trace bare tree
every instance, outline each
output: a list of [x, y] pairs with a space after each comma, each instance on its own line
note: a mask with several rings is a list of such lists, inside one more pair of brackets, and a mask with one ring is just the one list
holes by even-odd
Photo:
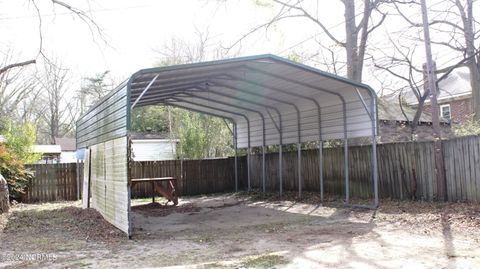
[[[474, 116], [476, 120], [480, 120], [480, 52], [479, 47], [475, 45], [475, 42], [479, 42], [480, 36], [479, 22], [475, 18], [473, 12], [474, 4], [477, 0], [446, 0], [441, 2], [441, 8], [434, 7], [430, 7], [429, 12], [433, 13], [433, 19], [429, 21], [432, 33], [432, 44], [452, 51], [451, 56], [461, 59], [449, 65], [438, 69], [437, 74], [444, 74], [438, 78], [441, 80], [446, 78], [450, 72], [459, 67], [467, 67], [470, 72], [470, 82], [472, 90]], [[404, 10], [405, 6], [408, 8], [419, 3], [415, 1], [394, 1], [399, 13], [411, 27], [423, 27], [423, 24], [417, 22], [411, 19], [411, 17], [406, 15]]]
[[[399, 99], [398, 101], [403, 115], [407, 122], [411, 122], [410, 126], [411, 130], [412, 138], [414, 138], [416, 133], [417, 127], [423, 112], [424, 105], [430, 93], [429, 88], [424, 86], [425, 83], [422, 68], [422, 63], [414, 62], [417, 58], [416, 51], [418, 44], [413, 44], [406, 45], [399, 41], [393, 41], [390, 37], [390, 41], [393, 47], [393, 53], [390, 51], [386, 52], [382, 50], [378, 49], [377, 58], [373, 58], [374, 66], [378, 69], [385, 71], [395, 79], [399, 81], [398, 85], [400, 85], [394, 94], [398, 94]], [[404, 93], [412, 92], [417, 101], [416, 111], [412, 119], [404, 112]]]
[[86, 24], [89, 28], [93, 36], [99, 36], [106, 44], [106, 40], [102, 30], [89, 13], [81, 9], [71, 5], [63, 1], [57, 0], [29, 0], [33, 7], [37, 15], [38, 21], [38, 50], [37, 55], [27, 60], [19, 61], [4, 62], [0, 66], [0, 75], [12, 69], [19, 68], [36, 63], [39, 56], [45, 58], [44, 50], [43, 45], [43, 26], [42, 11], [39, 6], [37, 2], [42, 1], [48, 1], [52, 3], [52, 8], [59, 7], [66, 10]]
[[[244, 35], [237, 41], [230, 46], [230, 48], [240, 44], [242, 40], [249, 36], [249, 35], [262, 29], [267, 29], [277, 22], [291, 18], [304, 18], [309, 21], [314, 23], [316, 30], [325, 33], [328, 38], [337, 46], [341, 47], [345, 53], [347, 72], [347, 77], [356, 81], [361, 81], [368, 38], [374, 30], [378, 28], [384, 21], [387, 15], [379, 10], [379, 6], [383, 3], [388, 2], [387, 0], [364, 0], [360, 1], [350, 0], [338, 0], [344, 5], [344, 18], [343, 22], [345, 27], [344, 36], [344, 40], [330, 30], [314, 11], [310, 11], [308, 7], [313, 2], [302, 0], [270, 0], [279, 7], [276, 14], [269, 21], [254, 28]], [[372, 16], [375, 12], [378, 16]]]
[[111, 90], [112, 90], [115, 83], [109, 76], [109, 72], [108, 70], [102, 73], [97, 74], [92, 77], [86, 77], [82, 79], [82, 85], [75, 98], [78, 100], [79, 115], [81, 115], [89, 108], [95, 103], [106, 95]]
[[[168, 130], [171, 138], [175, 137], [180, 140], [179, 146], [176, 153], [180, 156], [190, 158], [204, 158], [226, 156], [232, 153], [232, 142], [231, 137], [225, 122], [218, 118], [168, 106], [166, 108], [151, 106], [144, 107], [136, 107], [132, 113], [132, 129], [138, 131], [142, 131], [149, 127], [151, 128], [156, 126], [155, 131], [161, 131]], [[196, 39], [191, 42], [176, 38], [172, 38], [170, 42], [164, 44], [160, 49], [156, 50], [160, 56], [155, 65], [162, 66], [200, 62], [203, 61], [221, 59], [225, 57], [224, 52], [221, 48], [219, 43], [214, 42], [209, 36], [208, 31], [204, 32], [197, 31]]]
[[[2, 72], [0, 72], [0, 129], [2, 129], [4, 125], [4, 120], [11, 118], [16, 118], [20, 117], [18, 108], [22, 102], [28, 99], [29, 96], [33, 94], [37, 83], [30, 75], [29, 73], [24, 71], [27, 65], [17, 65], [16, 68], [7, 68]], [[7, 66], [9, 65], [4, 63], [12, 61], [13, 57], [12, 53], [9, 51], [4, 57], [2, 65]]]
[[[39, 3], [50, 3], [53, 10], [58, 7], [80, 20], [89, 28], [93, 37], [100, 37], [101, 40], [106, 43], [102, 30], [89, 13], [66, 2], [59, 0], [29, 0], [27, 1], [36, 13], [38, 21], [38, 49], [36, 55], [30, 55], [28, 60], [22, 60], [12, 57], [13, 53], [9, 50], [0, 52], [4, 55], [0, 61], [0, 130], [5, 119], [12, 119], [15, 121], [40, 123], [45, 121], [44, 107], [40, 107], [40, 93], [38, 83], [46, 81], [37, 79], [31, 72], [25, 72], [26, 68], [39, 62], [48, 62], [50, 61], [44, 52], [43, 43], [43, 34], [45, 30], [43, 24], [44, 9], [49, 12], [52, 11]], [[67, 104], [66, 108], [70, 107], [68, 113], [72, 115], [77, 114], [71, 104]], [[58, 129], [54, 123], [48, 133], [56, 133]], [[53, 116], [48, 122], [53, 123], [59, 121]], [[48, 100], [53, 101], [53, 96], [49, 96]], [[54, 115], [58, 112], [51, 111], [50, 115]], [[63, 126], [64, 127], [69, 131], [70, 127]], [[4, 37], [8, 39], [8, 35]], [[56, 65], [52, 62], [52, 66]]]
[[164, 44], [160, 49], [153, 50], [159, 54], [159, 59], [154, 65], [161, 66], [172, 65], [199, 62], [209, 60], [223, 59], [228, 55], [233, 57], [236, 53], [229, 51], [225, 51], [221, 49], [221, 43], [215, 42], [211, 39], [208, 30], [202, 31], [197, 29], [195, 33], [196, 37], [194, 41], [190, 42], [185, 40], [173, 37], [169, 42]]
[[39, 101], [43, 103], [42, 110], [38, 111], [41, 121], [39, 128], [41, 133], [45, 136], [46, 142], [54, 144], [56, 137], [60, 137], [72, 131], [74, 127], [74, 123], [78, 113], [74, 106], [74, 102], [67, 95], [69, 88], [69, 70], [65, 68], [57, 61], [45, 61], [43, 65], [43, 70], [37, 77], [39, 84], [39, 89], [42, 93], [41, 98], [37, 102]]

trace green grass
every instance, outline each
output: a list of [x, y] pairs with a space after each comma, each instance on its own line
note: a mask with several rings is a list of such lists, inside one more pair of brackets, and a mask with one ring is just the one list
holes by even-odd
[[277, 255], [263, 255], [258, 257], [249, 259], [242, 264], [247, 267], [262, 268], [270, 268], [276, 266], [274, 265], [287, 264], [290, 262], [288, 260], [281, 256]]

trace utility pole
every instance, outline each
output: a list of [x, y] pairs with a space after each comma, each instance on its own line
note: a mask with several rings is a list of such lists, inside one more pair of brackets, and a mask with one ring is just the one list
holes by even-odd
[[432, 118], [432, 123], [434, 138], [434, 145], [436, 169], [437, 189], [437, 199], [442, 201], [446, 200], [446, 186], [444, 168], [443, 152], [442, 147], [440, 124], [439, 109], [437, 101], [437, 89], [433, 69], [434, 67], [432, 57], [428, 17], [426, 5], [426, 0], [421, 0], [422, 15], [423, 23], [426, 54], [426, 66], [428, 86], [430, 91], [430, 95]]

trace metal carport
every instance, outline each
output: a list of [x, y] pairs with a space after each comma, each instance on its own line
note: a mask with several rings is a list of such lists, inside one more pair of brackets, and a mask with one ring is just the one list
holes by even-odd
[[[302, 193], [301, 143], [319, 141], [319, 164], [320, 196], [323, 201], [323, 192], [322, 141], [330, 139], [344, 139], [345, 189], [345, 202], [349, 205], [348, 144], [348, 138], [371, 137], [372, 143], [372, 177], [374, 197], [373, 207], [378, 206], [378, 193], [376, 149], [377, 119], [377, 98], [375, 93], [369, 86], [327, 73], [311, 67], [272, 55], [254, 56], [191, 64], [145, 69], [138, 71], [90, 110], [77, 123], [77, 148], [93, 148], [92, 157], [92, 187], [93, 205], [112, 223], [130, 234], [130, 222], [128, 217], [130, 204], [121, 196], [129, 195], [130, 189], [128, 162], [130, 115], [133, 108], [139, 106], [162, 104], [178, 107], [223, 118], [232, 122], [234, 127], [232, 131], [236, 153], [238, 148], [247, 148], [247, 167], [248, 187], [250, 191], [250, 153], [252, 147], [262, 147], [263, 156], [262, 169], [263, 188], [265, 192], [265, 146], [278, 145], [279, 151], [278, 175], [279, 191], [282, 195], [282, 145], [296, 143], [298, 150], [298, 193]], [[238, 191], [238, 178], [237, 165], [235, 160], [235, 180]], [[127, 214], [127, 218], [123, 217], [117, 218], [117, 212], [122, 215]], [[117, 211], [117, 202], [124, 206]], [[116, 156], [120, 159], [114, 162], [112, 156]], [[103, 159], [103, 164], [98, 160], [99, 156]]]

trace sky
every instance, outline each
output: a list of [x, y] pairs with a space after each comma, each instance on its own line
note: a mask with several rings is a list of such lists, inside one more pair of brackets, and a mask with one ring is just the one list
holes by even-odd
[[[274, 8], [260, 6], [253, 0], [139, 0], [135, 1], [119, 0], [65, 0], [81, 10], [88, 10], [90, 15], [101, 29], [105, 40], [101, 39], [96, 30], [90, 28], [77, 17], [70, 14], [62, 7], [52, 5], [50, 0], [35, 0], [42, 17], [41, 26], [32, 0], [0, 0], [0, 31], [5, 38], [0, 38], [0, 53], [11, 52], [18, 61], [37, 57], [41, 31], [43, 49], [49, 57], [60, 59], [62, 65], [68, 67], [72, 74], [72, 87], [80, 87], [81, 77], [90, 77], [108, 70], [118, 83], [140, 69], [151, 67], [159, 58], [159, 50], [173, 38], [194, 42], [196, 38], [196, 32], [207, 32], [212, 42], [227, 45], [231, 44], [253, 28], [265, 22], [275, 14]], [[242, 44], [239, 55], [243, 56], [270, 53], [285, 57], [293, 51], [315, 51], [312, 36], [318, 33], [318, 27], [304, 19], [288, 19], [277, 25], [270, 27], [268, 31], [260, 31], [246, 39]], [[340, 1], [311, 1], [312, 6], [331, 31], [343, 40], [343, 8]], [[365, 72], [365, 82], [372, 84], [377, 89], [381, 86], [376, 76], [367, 65]], [[379, 28], [372, 38], [374, 44], [379, 45], [386, 42], [385, 35], [386, 29]], [[434, 57], [447, 59], [446, 55], [434, 51]], [[396, 18], [392, 17], [388, 27], [401, 22]], [[328, 39], [320, 33], [316, 38], [328, 43]], [[424, 50], [421, 46], [418, 50]]]
[[[226, 4], [222, 4], [215, 0], [164, 0], [160, 1], [150, 0], [129, 1], [115, 0], [89, 1], [89, 6], [79, 6], [79, 1], [74, 2], [77, 6], [85, 10], [89, 9], [92, 17], [102, 30], [106, 40], [102, 40], [95, 30], [91, 31], [86, 24], [60, 7], [54, 7], [48, 0], [35, 0], [42, 14], [42, 31], [43, 48], [47, 55], [59, 59], [75, 73], [84, 76], [88, 76], [108, 70], [116, 77], [126, 77], [139, 69], [151, 67], [159, 57], [158, 50], [173, 38], [194, 42], [197, 32], [208, 33], [212, 42], [228, 45], [234, 42], [251, 29], [269, 19], [273, 13], [273, 9], [256, 6], [253, 0], [231, 0]], [[0, 1], [5, 12], [0, 12], [0, 31], [9, 38], [0, 40], [0, 46], [11, 50], [20, 59], [36, 57], [39, 45], [39, 21], [33, 5], [28, 1]], [[297, 24], [291, 21], [280, 27], [273, 27], [266, 33], [262, 31], [243, 42], [240, 55], [250, 55], [268, 53], [287, 55], [285, 49], [313, 34], [306, 23]], [[342, 10], [333, 5], [333, 9]]]

